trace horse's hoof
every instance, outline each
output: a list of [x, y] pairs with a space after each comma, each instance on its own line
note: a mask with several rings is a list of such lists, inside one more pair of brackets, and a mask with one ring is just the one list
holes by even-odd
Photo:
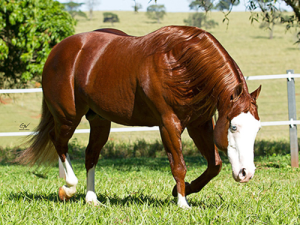
[[191, 209], [191, 208], [188, 203], [186, 197], [181, 195], [182, 194], [178, 194], [178, 201], [177, 203], [180, 208], [185, 209]]
[[96, 201], [94, 200], [92, 201], [86, 201], [86, 204], [96, 207], [96, 206], [100, 206], [101, 204], [101, 202], [97, 200]]
[[59, 198], [61, 201], [67, 201], [71, 198], [67, 196], [65, 190], [64, 191], [63, 187], [60, 187], [58, 192]]
[[86, 198], [85, 199], [87, 204], [95, 206], [99, 206], [101, 204], [100, 200], [99, 202], [95, 193], [91, 191], [88, 191], [86, 195]]
[[[190, 189], [189, 191], [190, 186], [190, 183], [186, 182], [185, 183], [185, 190], [186, 196], [190, 194]], [[175, 185], [172, 191], [172, 193], [173, 197], [177, 197], [178, 196], [177, 189], [177, 185]]]

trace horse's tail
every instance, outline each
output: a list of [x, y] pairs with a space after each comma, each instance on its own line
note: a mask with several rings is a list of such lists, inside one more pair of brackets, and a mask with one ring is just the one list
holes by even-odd
[[36, 163], [39, 165], [44, 164], [42, 163], [50, 164], [56, 161], [57, 163], [58, 156], [48, 133], [54, 128], [54, 119], [44, 99], [43, 98], [42, 107], [42, 112], [41, 119], [39, 124], [35, 130], [35, 134], [28, 140], [27, 144], [31, 145], [18, 157], [16, 161], [22, 164], [28, 164], [33, 165]]

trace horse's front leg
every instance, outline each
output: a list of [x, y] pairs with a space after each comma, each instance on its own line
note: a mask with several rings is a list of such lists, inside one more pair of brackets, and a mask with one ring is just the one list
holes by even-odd
[[[208, 167], [203, 174], [189, 184], [190, 183], [186, 183], [186, 195], [199, 192], [208, 182], [218, 175], [220, 171], [222, 166], [222, 162], [217, 149], [214, 144], [213, 137], [213, 131], [214, 127], [213, 125], [213, 121], [209, 121], [201, 126], [188, 126], [188, 132], [190, 136], [201, 153], [206, 159], [208, 163]], [[176, 188], [175, 186], [172, 193], [175, 197], [177, 194]]]
[[86, 150], [86, 158], [85, 163], [87, 174], [87, 191], [85, 199], [86, 203], [94, 205], [99, 205], [100, 203], [97, 198], [95, 191], [95, 168], [98, 161], [100, 152], [103, 147], [107, 141], [110, 132], [111, 122], [102, 119], [97, 115], [90, 111], [86, 116], [89, 121], [90, 125], [90, 135], [89, 142], [88, 146]]
[[182, 151], [181, 137], [182, 129], [180, 123], [176, 117], [172, 116], [165, 120], [163, 126], [160, 126], [160, 131], [162, 139], [170, 164], [172, 173], [174, 178], [176, 182], [177, 192], [178, 194], [174, 197], [178, 197], [178, 206], [182, 208], [190, 208], [185, 196], [185, 184], [184, 179], [187, 171], [185, 163], [183, 158]]

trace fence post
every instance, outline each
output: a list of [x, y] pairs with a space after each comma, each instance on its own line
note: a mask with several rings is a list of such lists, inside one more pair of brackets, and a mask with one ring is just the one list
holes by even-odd
[[[288, 103], [289, 121], [291, 122], [289, 130], [290, 138], [290, 144], [291, 162], [291, 166], [294, 167], [299, 167], [298, 158], [298, 146], [297, 129], [297, 125], [293, 124], [293, 120], [297, 120], [296, 112], [296, 108], [295, 89], [295, 82], [293, 77], [289, 77], [288, 79], [287, 77], [287, 85], [288, 99]], [[289, 74], [294, 74], [294, 70], [287, 70], [288, 75]]]

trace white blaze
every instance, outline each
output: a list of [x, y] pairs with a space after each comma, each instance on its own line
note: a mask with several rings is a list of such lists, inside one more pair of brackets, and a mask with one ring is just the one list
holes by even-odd
[[253, 176], [255, 171], [254, 158], [254, 143], [256, 135], [259, 130], [261, 126], [260, 121], [256, 120], [252, 114], [249, 112], [247, 113], [242, 113], [231, 120], [230, 126], [228, 130], [228, 157], [230, 162], [232, 166], [232, 173], [235, 180], [241, 182], [246, 182], [250, 180]]

